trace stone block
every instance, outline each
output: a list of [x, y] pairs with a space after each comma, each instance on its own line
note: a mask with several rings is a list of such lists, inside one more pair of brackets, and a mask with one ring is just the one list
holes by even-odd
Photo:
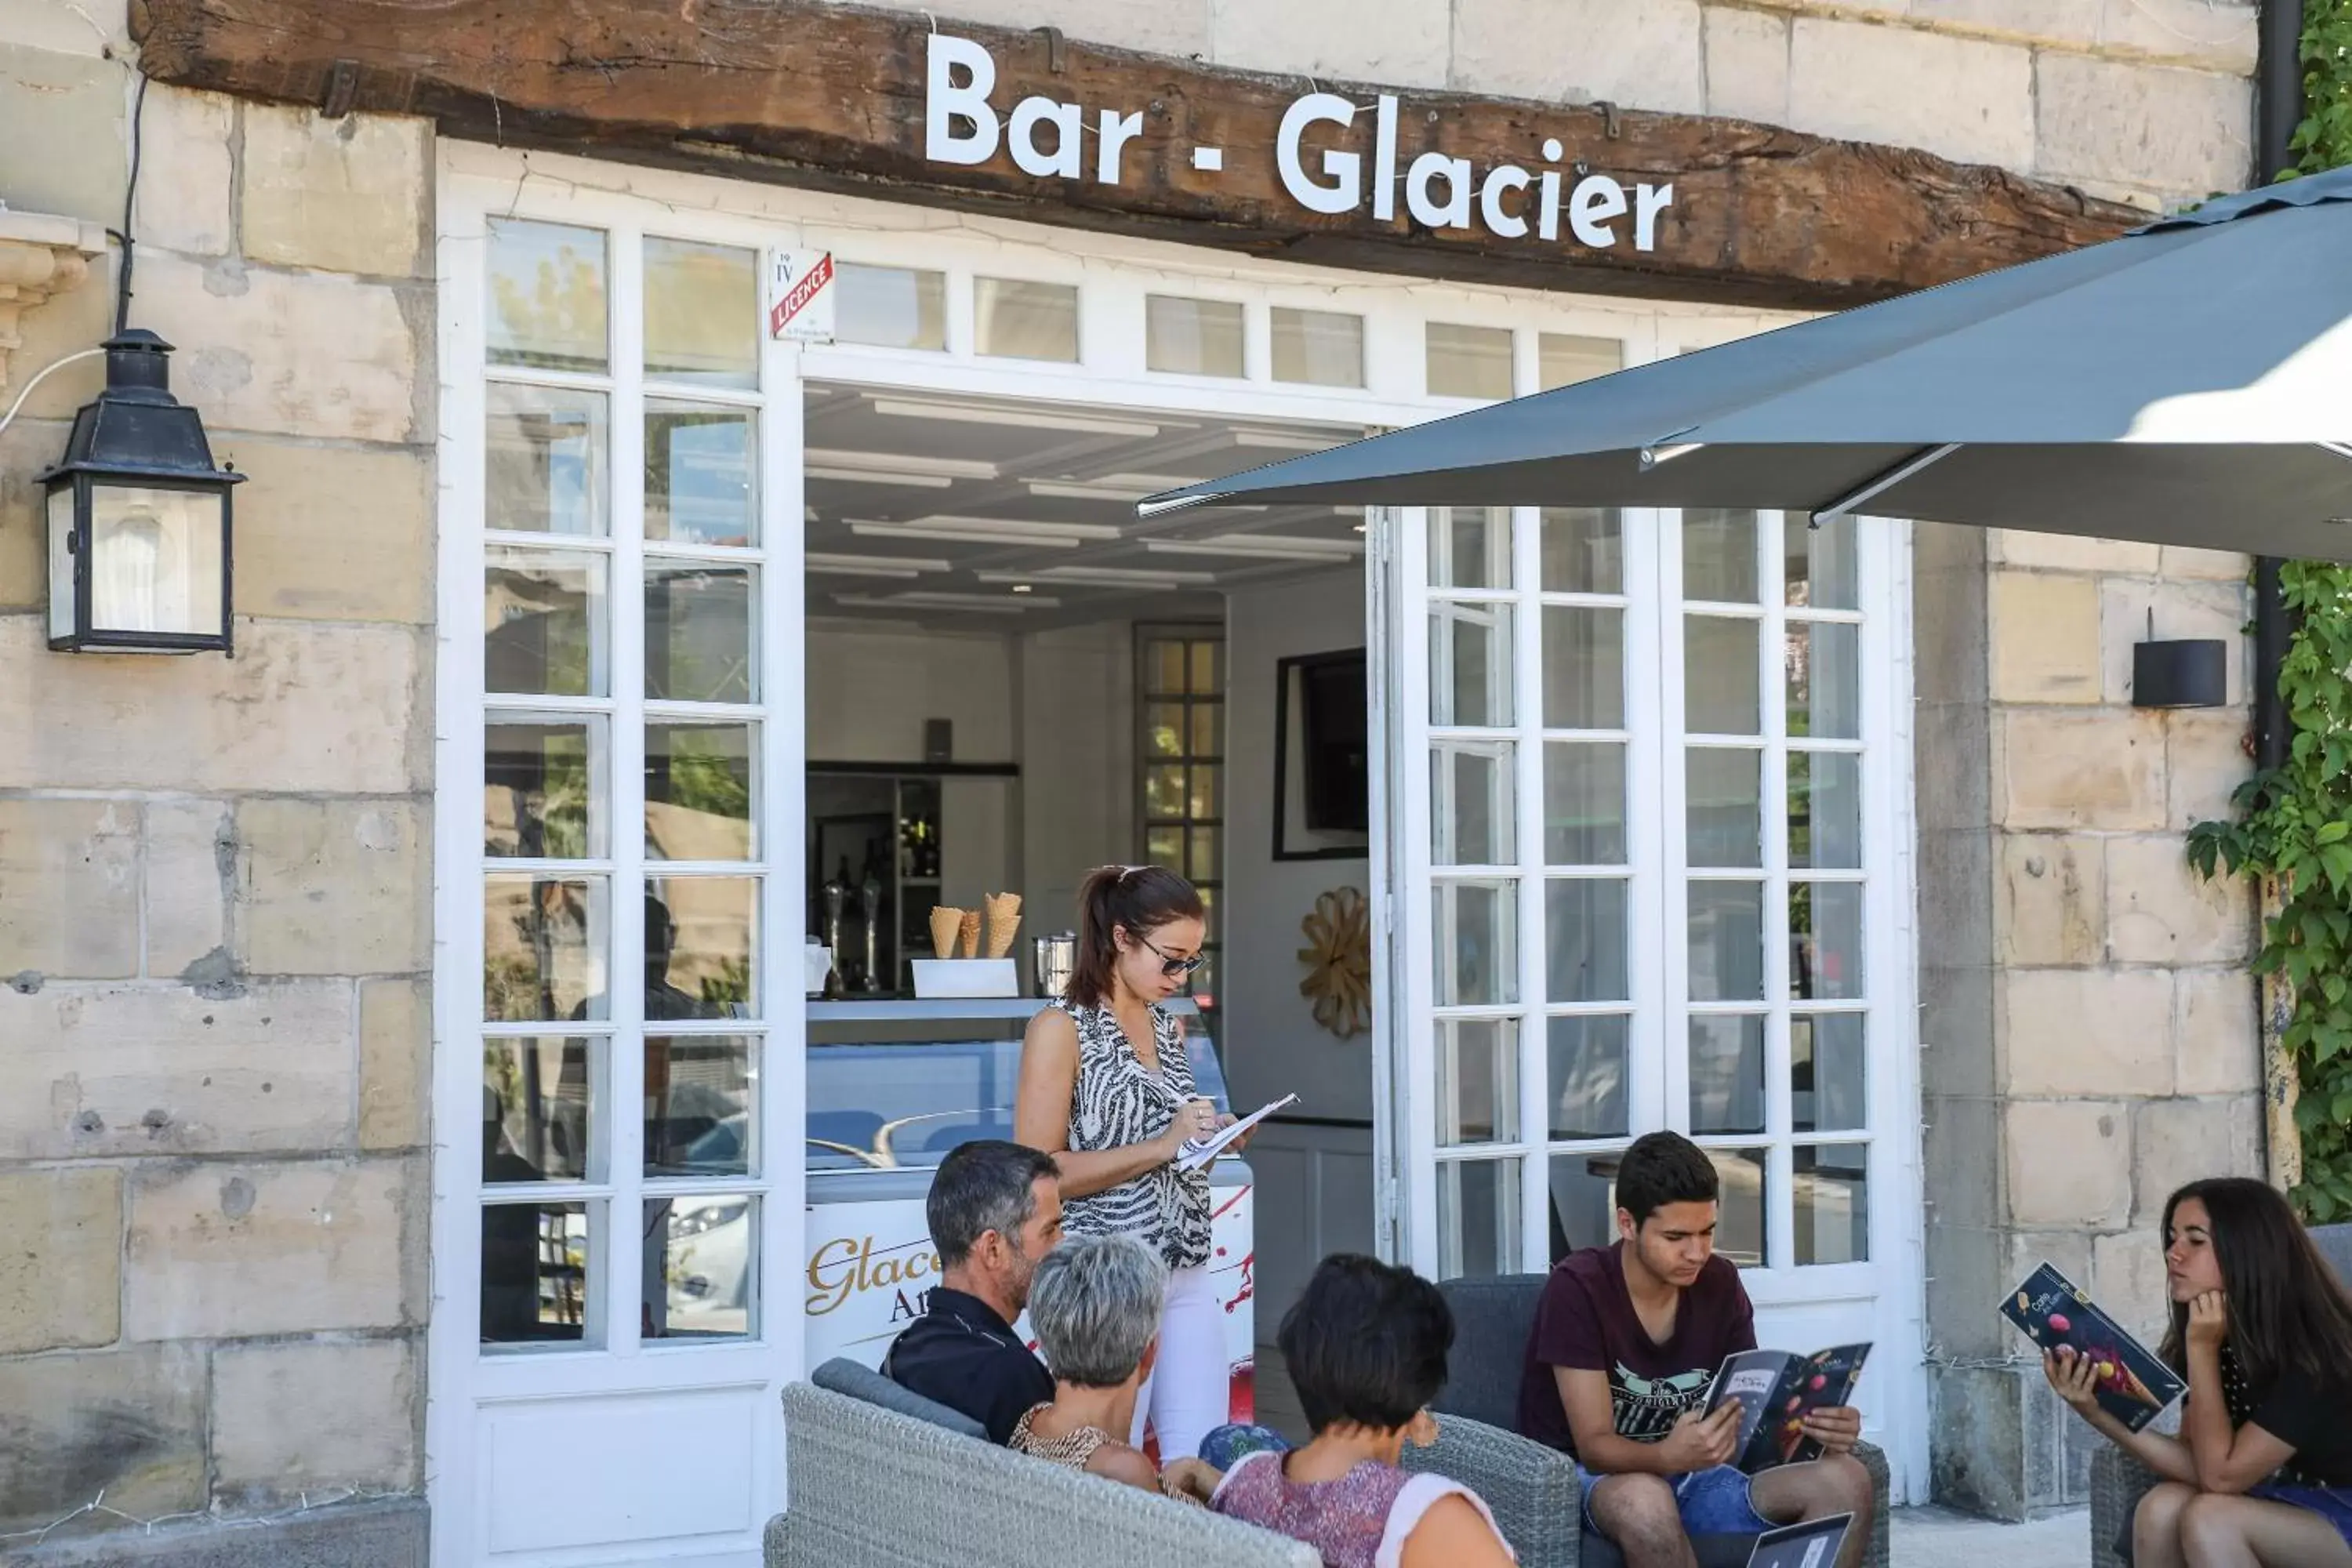
[[2170, 974], [2152, 971], [2012, 969], [1999, 976], [2002, 1047], [2010, 1092], [2020, 1095], [2169, 1094], [2173, 1085], [2172, 984]]
[[1994, 719], [1994, 769], [2000, 824], [2014, 829], [2157, 830], [2166, 816], [2165, 736], [2162, 721], [2150, 713], [2071, 712], [2061, 710], [1997, 710]]
[[1709, 5], [1703, 16], [1707, 114], [1746, 119], [1776, 126], [1790, 122], [1790, 25], [1786, 17], [1722, 5]]
[[2220, 1176], [2263, 1176], [2263, 1171], [2260, 1140], [2261, 1104], [2254, 1095], [2211, 1098], [2151, 1100], [2134, 1106], [2134, 1224], [2151, 1228], [2160, 1224], [2168, 1197], [2180, 1186], [2196, 1180]]
[[[111, 250], [107, 255], [88, 257], [85, 281], [16, 315], [19, 342], [8, 354], [10, 383], [0, 414], [26, 392], [33, 375], [70, 355], [97, 345], [112, 333], [116, 258]], [[63, 446], [66, 427], [79, 408], [92, 400], [104, 384], [104, 360], [97, 356], [62, 366], [28, 392], [17, 424], [10, 426], [9, 437], [17, 438], [18, 426], [28, 419], [59, 420], [58, 432], [38, 445], [38, 460], [19, 477], [29, 490], [32, 477], [54, 460]], [[119, 195], [113, 223], [121, 217]], [[141, 255], [142, 278], [147, 257]]]
[[363, 982], [360, 988], [360, 1068], [359, 1142], [367, 1150], [407, 1149], [425, 1142], [431, 1056], [431, 1018], [427, 987], [423, 982], [398, 979]]
[[1213, 58], [1220, 65], [1309, 77], [1378, 83], [1391, 87], [1443, 88], [1446, 84], [1449, 58], [1450, 6], [1446, 0], [1361, 0], [1349, 8], [1344, 26], [1334, 26], [1332, 13], [1310, 6], [1262, 5], [1256, 0], [1209, 0]]
[[0, 0], [0, 40], [49, 53], [104, 58], [109, 51], [120, 59], [131, 47], [127, 17], [128, 0], [78, 0], [71, 5], [59, 5], [54, 0]]
[[1612, 101], [1625, 107], [1667, 111], [1699, 112], [1705, 104], [1700, 6], [1696, 0], [1650, 0], [1633, 5], [1619, 0], [1454, 0], [1451, 83], [1457, 90], [1568, 102]]
[[2168, 1323], [2169, 1297], [2162, 1238], [2156, 1230], [2147, 1228], [2097, 1237], [2093, 1243], [2093, 1268], [2088, 1282], [2077, 1279], [2124, 1328], [2152, 1346], [2160, 1341]]
[[1922, 1140], [1928, 1220], [1932, 1230], [1952, 1226], [1966, 1230], [1985, 1230], [2000, 1224], [1998, 1169], [1986, 1156], [1999, 1144], [2000, 1103], [1990, 1098], [1944, 1097], [1926, 1103]]
[[1923, 832], [1987, 833], [1993, 818], [1990, 710], [1981, 697], [1975, 702], [1921, 703], [1916, 707], [1914, 745], [1915, 810]]
[[[0, 614], [39, 609], [46, 604], [47, 576], [45, 533], [40, 488], [32, 482], [35, 475], [56, 459], [67, 440], [68, 425], [20, 417], [0, 435]], [[10, 388], [6, 396], [11, 402], [21, 388]], [[70, 373], [63, 370], [48, 379], [53, 382]]]
[[2000, 838], [1996, 949], [2003, 966], [2065, 966], [2095, 964], [2104, 957], [2106, 925], [2106, 881], [2104, 843], [2099, 838], [2074, 836], [2003, 834]]
[[2240, 552], [2168, 545], [2162, 548], [2160, 574], [2169, 581], [2225, 581], [2249, 586], [2252, 558]]
[[215, 1352], [212, 1421], [215, 1498], [243, 1506], [262, 1507], [338, 1488], [367, 1491], [410, 1489], [417, 1483], [416, 1425], [418, 1380], [415, 1346], [403, 1339], [226, 1346]]
[[208, 958], [227, 953], [230, 938], [228, 909], [232, 899], [235, 838], [230, 806], [222, 800], [152, 800], [144, 808], [143, 905], [146, 950], [143, 973], [157, 977], [179, 975]]
[[2084, 1229], [2067, 1228], [2056, 1230], [2021, 1230], [2006, 1233], [2006, 1255], [1998, 1276], [2002, 1287], [2025, 1279], [2045, 1261], [2072, 1281], [2087, 1289], [2094, 1274], [2094, 1235]]
[[422, 287], [364, 281], [332, 273], [275, 271], [231, 258], [204, 263], [161, 252], [139, 257], [139, 321], [174, 342], [173, 389], [201, 408], [208, 429], [397, 443], [419, 437], [418, 387], [431, 374], [430, 303]]
[[2034, 173], [2048, 177], [2116, 180], [2170, 191], [2188, 198], [2242, 189], [2251, 179], [2252, 83], [2242, 76], [2098, 58], [2046, 50], [2034, 57]]
[[[1020, 29], [1054, 26], [1071, 37], [1118, 47], [1182, 57], [1209, 56], [1212, 47], [1211, 22], [1212, 0], [958, 0], [952, 14], [956, 18]], [[882, 8], [920, 14], [929, 9], [919, 0], [881, 0]], [[1246, 66], [1249, 62], [1214, 55], [1217, 63]]]
[[2233, 816], [2232, 795], [2252, 774], [2251, 719], [2247, 713], [2232, 710], [2176, 710], [2165, 719], [2166, 827], [2180, 833], [2202, 822], [2229, 819]]
[[2101, 584], [2085, 575], [1996, 570], [1989, 585], [1990, 692], [1994, 701], [2014, 703], [2094, 703], [2101, 699]]
[[1790, 75], [1790, 121], [1797, 128], [1829, 136], [1919, 148], [1954, 160], [2025, 170], [2034, 162], [2032, 55], [2024, 47], [1919, 30], [1801, 16], [1792, 22]]
[[246, 1337], [414, 1326], [419, 1321], [428, 1190], [417, 1169], [399, 1160], [276, 1163], [144, 1164], [131, 1177], [126, 1248], [126, 1336], [136, 1341]]
[[126, 115], [130, 100], [121, 62], [6, 44], [0, 47], [0, 76], [18, 107], [9, 117], [9, 133], [0, 144], [0, 188], [13, 210], [66, 216], [120, 226], [128, 173]]
[[[1928, 1097], [1990, 1097], [2000, 1092], [2000, 1061], [1996, 1050], [1998, 973], [1990, 967], [1955, 968], [1923, 962], [1920, 970], [1920, 1024], [1923, 1094]], [[1923, 951], [1932, 952], [1932, 942], [1923, 942]]]
[[[206, 1359], [201, 1346], [157, 1343], [100, 1352], [0, 1359], [0, 1428], [9, 1463], [0, 1466], [0, 1535], [43, 1529], [103, 1494], [108, 1507], [135, 1518], [152, 1519], [204, 1508], [205, 1500]], [[120, 1529], [120, 1522], [97, 1516], [76, 1521], [49, 1537], [50, 1544], [62, 1544], [75, 1536]]]
[[254, 261], [362, 275], [408, 277], [430, 270], [427, 236], [431, 222], [432, 125], [427, 120], [380, 114], [353, 114], [331, 121], [310, 108], [255, 103], [245, 108], [240, 216], [244, 256]]
[[1915, 25], [2054, 46], [2075, 52], [2162, 60], [2247, 75], [2253, 69], [2256, 34], [2252, 7], [2229, 0], [2218, 5], [2206, 0], [2133, 0], [2123, 5], [2109, 0], [1906, 0], [1906, 17]]
[[236, 496], [237, 609], [248, 615], [341, 621], [390, 621], [425, 625], [433, 619], [436, 574], [433, 463], [426, 449], [325, 447], [231, 435], [215, 442], [215, 456], [251, 476]]
[[2079, 535], [2009, 530], [1988, 530], [1988, 557], [2003, 565], [2055, 570], [2151, 574], [2158, 570], [2162, 557], [2158, 545], [2137, 542], [2100, 540]]
[[2222, 583], [2110, 579], [2099, 584], [2098, 635], [2102, 645], [2103, 690], [2106, 702], [2127, 706], [2133, 700], [2132, 679], [2135, 646], [2149, 638], [2152, 611], [2155, 637], [2165, 639], [2217, 639], [2224, 644], [2226, 700], [2235, 708], [2248, 705], [2251, 640], [2245, 630], [2252, 617], [2251, 592], [2242, 586]]
[[431, 871], [426, 810], [411, 801], [305, 801], [280, 797], [246, 801], [236, 815], [240, 943], [247, 968], [261, 974], [369, 974], [413, 973], [428, 966]]
[[1993, 835], [1986, 829], [1955, 829], [1920, 832], [1917, 865], [1918, 905], [1922, 942], [1932, 947], [1937, 963], [1956, 967], [1990, 966], [1995, 958]]
[[244, 988], [231, 978], [204, 995], [185, 987], [44, 988], [32, 994], [0, 989], [0, 1160], [314, 1151], [350, 1145], [356, 1090], [352, 987], [342, 981]]
[[2241, 878], [2203, 879], [2188, 862], [2181, 838], [2115, 838], [2107, 846], [2108, 956], [2119, 963], [2174, 965], [2239, 963], [2251, 954], [2255, 929], [2251, 883]]
[[236, 658], [51, 657], [33, 616], [0, 617], [1, 788], [317, 791], [396, 794], [410, 789], [428, 742], [418, 731], [420, 636], [414, 628], [248, 621], [238, 626]]
[[0, 798], [0, 976], [28, 973], [61, 978], [127, 978], [139, 973], [138, 806], [127, 802], [83, 799]]
[[2039, 1373], [2010, 1367], [1930, 1363], [1929, 1390], [1935, 1443], [1931, 1452], [1931, 1494], [1935, 1502], [1993, 1520], [2021, 1522], [2028, 1516], [2026, 1469], [2028, 1377], [2040, 1381]]
[[2118, 1227], [2130, 1218], [2133, 1189], [2130, 1113], [2120, 1101], [2014, 1101], [2007, 1107], [2004, 1147], [2007, 1200], [2011, 1219], [2021, 1226]]
[[122, 1226], [121, 1175], [115, 1168], [52, 1168], [0, 1173], [0, 1356], [112, 1344], [120, 1331], [121, 1259]]
[[2176, 974], [2176, 1089], [2183, 1095], [2214, 1095], [2257, 1092], [2262, 1086], [2263, 1063], [2260, 1029], [2259, 982], [2241, 968], [2217, 970], [2182, 970]]
[[237, 103], [227, 96], [150, 83], [145, 100], [140, 183], [135, 201], [136, 232], [142, 268], [151, 247], [201, 257], [223, 257], [236, 250], [236, 232], [232, 203], [236, 183], [233, 147]]

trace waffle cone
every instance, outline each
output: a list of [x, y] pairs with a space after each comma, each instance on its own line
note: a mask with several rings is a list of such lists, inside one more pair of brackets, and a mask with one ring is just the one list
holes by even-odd
[[936, 957], [943, 961], [953, 957], [964, 918], [964, 911], [955, 908], [933, 907], [929, 916], [930, 933]]
[[979, 911], [961, 910], [961, 921], [959, 932], [958, 955], [967, 959], [977, 956], [982, 926], [982, 915]]
[[1004, 913], [992, 907], [987, 922], [986, 956], [992, 959], [1002, 959], [1010, 956], [1021, 921], [1018, 913]]

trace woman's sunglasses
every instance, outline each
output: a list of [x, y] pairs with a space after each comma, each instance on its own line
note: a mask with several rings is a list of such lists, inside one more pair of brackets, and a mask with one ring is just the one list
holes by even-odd
[[1139, 937], [1141, 945], [1161, 960], [1160, 969], [1163, 975], [1171, 978], [1188, 976], [1196, 972], [1206, 961], [1199, 954], [1187, 958], [1171, 957], [1149, 939]]

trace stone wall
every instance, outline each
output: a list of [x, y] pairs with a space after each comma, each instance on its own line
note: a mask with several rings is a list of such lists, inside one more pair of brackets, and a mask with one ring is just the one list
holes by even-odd
[[1249, 69], [1574, 102], [1605, 100], [1635, 108], [1742, 117], [1827, 135], [1915, 148], [2064, 182], [2110, 198], [2166, 206], [2243, 185], [2251, 166], [2251, 77], [2257, 50], [2253, 5], [2226, 0], [1375, 0], [1338, 7], [1249, 0], [951, 0], [944, 6], [884, 0], [884, 4], [1015, 27], [1057, 26], [1075, 37]]
[[[2184, 830], [2229, 811], [2229, 794], [2247, 773], [2249, 563], [2239, 555], [2037, 535], [1921, 527], [1917, 536], [1923, 1017], [1931, 1364], [1937, 1405], [1937, 1488], [1940, 1497], [2007, 1518], [2084, 1499], [2086, 1454], [2097, 1439], [2065, 1415], [1990, 1303], [1998, 1290], [2047, 1259], [2141, 1332], [2156, 1332], [2165, 1310], [2158, 1224], [2168, 1193], [2199, 1175], [2262, 1173], [2260, 1058], [2253, 984], [2245, 970], [2257, 922], [2243, 883], [2204, 883], [2185, 862]], [[2151, 611], [2157, 637], [2225, 639], [2231, 708], [2158, 713], [2130, 707], [2131, 646], [2148, 636]]]
[[[0, 1557], [119, 1558], [131, 1551], [348, 1563], [423, 1560], [422, 1435], [427, 1279], [433, 416], [432, 139], [424, 121], [319, 117], [151, 87], [146, 96], [131, 321], [174, 342], [174, 390], [201, 410], [219, 457], [252, 477], [236, 497], [236, 655], [144, 658], [56, 656], [42, 646], [42, 546], [33, 476], [62, 449], [68, 416], [100, 386], [97, 361], [50, 376], [0, 441]], [[0, 196], [13, 208], [121, 224], [131, 91], [117, 5], [15, 7], [0, 15]], [[115, 262], [96, 260], [89, 282], [24, 317], [16, 381], [109, 333]], [[284, 1516], [273, 1531], [220, 1531], [223, 1519]]]

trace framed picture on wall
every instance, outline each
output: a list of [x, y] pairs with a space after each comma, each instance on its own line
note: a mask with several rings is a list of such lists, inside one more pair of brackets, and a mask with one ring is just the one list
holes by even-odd
[[1366, 651], [1361, 647], [1280, 659], [1276, 666], [1273, 858], [1276, 861], [1361, 858], [1370, 851], [1368, 691]]

